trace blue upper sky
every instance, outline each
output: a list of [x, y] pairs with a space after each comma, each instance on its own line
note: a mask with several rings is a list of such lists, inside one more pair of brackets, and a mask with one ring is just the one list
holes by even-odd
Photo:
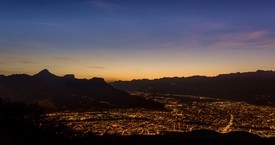
[[249, 71], [257, 69], [275, 69], [275, 0], [269, 0], [112, 0], [0, 0], [0, 74], [23, 73], [34, 73], [40, 69], [47, 68], [61, 75], [72, 72], [81, 77], [101, 76], [110, 80], [117, 79], [130, 79], [146, 77], [151, 78], [166, 76], [179, 76], [200, 74], [207, 75], [239, 71]]

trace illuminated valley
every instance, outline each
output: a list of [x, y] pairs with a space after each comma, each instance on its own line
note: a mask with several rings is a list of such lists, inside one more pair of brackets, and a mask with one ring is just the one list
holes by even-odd
[[103, 111], [93, 110], [82, 112], [65, 112], [51, 113], [44, 115], [41, 122], [41, 126], [45, 125], [48, 121], [60, 123], [84, 135], [88, 133], [99, 135], [113, 134], [126, 136], [133, 135], [150, 135], [165, 134], [171, 132], [187, 132], [195, 130], [203, 130], [201, 129], [213, 130], [222, 133], [227, 133], [233, 131], [243, 131], [255, 134], [264, 137], [275, 137], [275, 108], [268, 106], [259, 106], [253, 105], [243, 102], [237, 102], [203, 97], [189, 96], [185, 95], [165, 94], [133, 93], [136, 95], [140, 95], [144, 97], [148, 100], [151, 100], [165, 104], [166, 110], [133, 109], [107, 109]]

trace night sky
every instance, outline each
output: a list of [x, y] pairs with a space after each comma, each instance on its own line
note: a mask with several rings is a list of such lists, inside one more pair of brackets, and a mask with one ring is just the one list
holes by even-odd
[[33, 74], [45, 68], [58, 75], [70, 74], [74, 73], [79, 78], [102, 77], [109, 81], [116, 80], [128, 80], [142, 78], [151, 78], [181, 76], [204, 75], [211, 76], [223, 73], [254, 71], [259, 69], [266, 70], [275, 70], [275, 0], [111, 0], [0, 0], [0, 74], [7, 75], [17, 73]]

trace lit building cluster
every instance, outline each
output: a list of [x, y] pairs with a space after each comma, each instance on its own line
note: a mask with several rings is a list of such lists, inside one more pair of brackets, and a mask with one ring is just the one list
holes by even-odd
[[275, 108], [267, 106], [257, 106], [241, 102], [236, 102], [214, 99], [203, 97], [186, 96], [182, 95], [165, 94], [159, 95], [143, 94], [144, 97], [165, 104], [165, 107], [170, 111], [161, 111], [141, 109], [117, 109], [101, 111], [92, 110], [90, 111], [80, 113], [70, 112], [53, 113], [45, 115], [43, 120], [60, 122], [74, 130], [84, 133], [92, 133], [98, 135], [110, 134], [125, 135], [151, 135], [162, 134], [168, 132], [184, 132], [203, 129], [213, 130], [222, 133], [226, 133], [232, 131], [244, 131], [256, 134], [263, 137], [275, 137]]

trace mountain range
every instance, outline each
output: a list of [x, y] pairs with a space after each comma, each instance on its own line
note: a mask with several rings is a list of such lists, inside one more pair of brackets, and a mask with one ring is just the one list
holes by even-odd
[[30, 104], [37, 104], [49, 110], [53, 110], [66, 109], [72, 110], [108, 108], [160, 108], [164, 107], [160, 104], [152, 101], [146, 100], [142, 97], [136, 96], [131, 95], [124, 91], [119, 90], [114, 88], [110, 85], [105, 82], [103, 78], [81, 79], [76, 79], [73, 74], [66, 75], [62, 77], [56, 75], [52, 73], [45, 69], [36, 74], [32, 76], [25, 74], [16, 74], [8, 76], [0, 76], [0, 97], [9, 100], [22, 102]]
[[222, 74], [217, 76], [211, 77], [201, 76], [183, 77], [163, 78], [151, 80], [145, 79], [140, 80], [124, 81], [117, 81], [110, 84], [118, 89], [124, 90], [129, 92], [133, 91], [155, 93], [176, 94], [202, 96], [210, 97], [229, 100], [239, 101], [243, 101], [254, 104], [263, 105], [275, 105], [275, 71], [267, 71], [259, 70], [255, 72], [234, 73], [228, 74]]

